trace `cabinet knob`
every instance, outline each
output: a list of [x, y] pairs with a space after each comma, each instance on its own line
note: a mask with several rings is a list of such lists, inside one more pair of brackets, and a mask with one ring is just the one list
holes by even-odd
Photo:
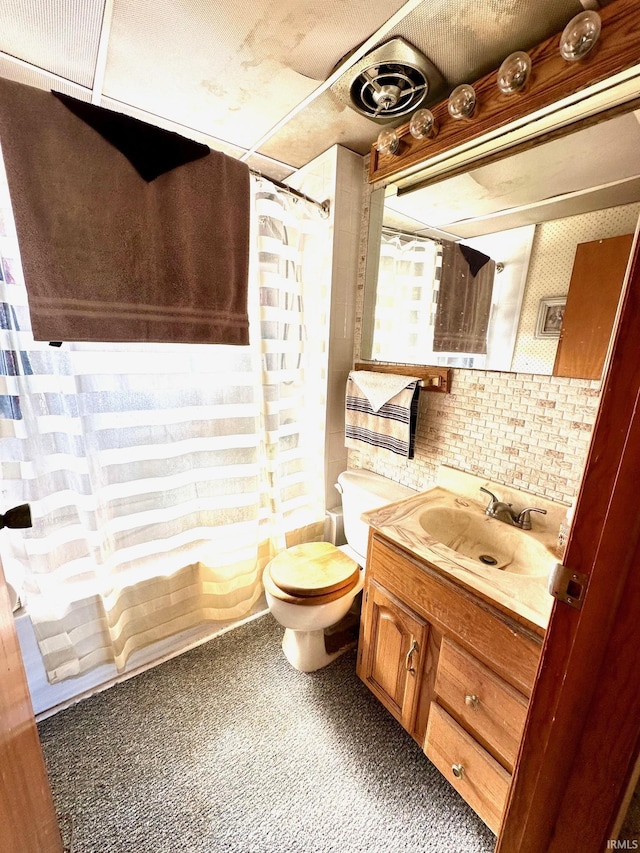
[[452, 771], [454, 776], [459, 779], [463, 778], [464, 772], [464, 766], [458, 763], [452, 765]]
[[477, 696], [469, 694], [465, 696], [465, 704], [475, 710], [478, 706], [479, 700]]

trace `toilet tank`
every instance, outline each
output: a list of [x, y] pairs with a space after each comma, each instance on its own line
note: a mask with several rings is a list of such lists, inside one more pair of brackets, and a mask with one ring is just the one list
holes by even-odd
[[415, 495], [416, 491], [370, 471], [362, 470], [351, 470], [340, 473], [337, 486], [342, 496], [344, 531], [347, 542], [360, 558], [359, 562], [364, 566], [367, 550], [369, 527], [360, 517], [362, 513], [393, 502]]

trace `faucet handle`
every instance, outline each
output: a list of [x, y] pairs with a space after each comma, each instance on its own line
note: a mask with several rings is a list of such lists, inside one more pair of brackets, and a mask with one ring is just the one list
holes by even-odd
[[493, 511], [494, 506], [500, 502], [496, 495], [484, 487], [480, 487], [480, 491], [484, 492], [489, 495], [491, 499], [488, 504], [486, 508], [486, 513], [489, 514]]
[[547, 514], [547, 510], [535, 507], [527, 507], [521, 511], [517, 518], [516, 523], [523, 530], [531, 530], [531, 525], [530, 512], [536, 512], [542, 514]]

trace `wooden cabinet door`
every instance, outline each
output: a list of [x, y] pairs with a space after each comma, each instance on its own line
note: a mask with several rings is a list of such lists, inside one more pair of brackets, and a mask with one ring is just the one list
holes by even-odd
[[577, 248], [553, 373], [556, 376], [590, 379], [597, 379], [601, 377], [629, 257], [633, 234], [578, 244]]
[[412, 734], [426, 649], [428, 624], [383, 588], [371, 580], [365, 592], [364, 617], [358, 659], [358, 675], [408, 732]]
[[0, 562], [0, 850], [13, 853], [62, 853], [62, 844], [36, 727], [2, 567]]

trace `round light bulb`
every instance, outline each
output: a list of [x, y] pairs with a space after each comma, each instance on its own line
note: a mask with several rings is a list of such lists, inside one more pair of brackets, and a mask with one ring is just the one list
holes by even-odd
[[472, 86], [468, 84], [461, 84], [454, 89], [448, 99], [448, 110], [451, 117], [457, 120], [462, 119], [469, 118], [473, 115], [476, 105], [476, 93]]
[[390, 128], [381, 130], [377, 138], [376, 148], [379, 153], [384, 154], [389, 154], [393, 155], [397, 153], [399, 146], [399, 138], [395, 130]]
[[427, 109], [419, 109], [413, 115], [410, 122], [410, 132], [413, 137], [417, 139], [422, 139], [434, 136], [437, 130], [437, 126], [435, 118], [432, 112]]
[[593, 10], [588, 10], [578, 14], [567, 24], [560, 38], [560, 54], [566, 61], [574, 61], [583, 59], [591, 50], [598, 40], [601, 29], [601, 20], [599, 14]]
[[529, 55], [523, 51], [517, 51], [508, 56], [500, 66], [497, 77], [497, 82], [499, 90], [504, 94], [513, 94], [523, 89], [529, 78], [532, 64]]

